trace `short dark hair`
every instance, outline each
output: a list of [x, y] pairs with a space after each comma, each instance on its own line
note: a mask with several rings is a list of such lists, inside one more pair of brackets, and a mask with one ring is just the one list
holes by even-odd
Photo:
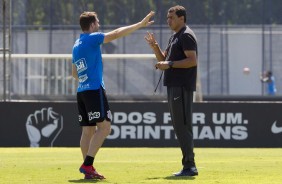
[[80, 16], [80, 26], [82, 30], [82, 31], [86, 31], [90, 29], [89, 28], [91, 24], [91, 23], [95, 22], [94, 23], [97, 21], [98, 17], [97, 13], [95, 12], [83, 12]]
[[267, 75], [270, 76], [272, 76], [272, 71], [268, 70], [270, 71], [267, 71]]
[[174, 13], [179, 17], [184, 16], [184, 21], [186, 24], [186, 10], [183, 6], [177, 5], [173, 7], [172, 7], [167, 11], [170, 13], [176, 12]]

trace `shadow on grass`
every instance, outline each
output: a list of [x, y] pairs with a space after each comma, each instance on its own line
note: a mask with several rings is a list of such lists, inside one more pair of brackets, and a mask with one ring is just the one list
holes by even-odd
[[163, 179], [170, 180], [195, 180], [196, 178], [197, 177], [191, 176], [176, 176], [178, 177], [174, 176], [168, 176]]
[[79, 179], [75, 180], [68, 180], [68, 182], [73, 183], [96, 183], [101, 182], [101, 180], [91, 179]]
[[157, 177], [147, 178], [147, 180], [157, 180], [161, 179], [170, 180], [193, 180], [197, 179], [193, 176], [177, 176], [179, 177], [172, 176], [168, 176], [166, 177]]

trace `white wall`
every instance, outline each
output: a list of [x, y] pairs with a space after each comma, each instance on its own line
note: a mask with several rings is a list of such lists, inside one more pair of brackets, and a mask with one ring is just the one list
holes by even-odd
[[[228, 40], [229, 46], [228, 44], [229, 50], [229, 80], [230, 86], [229, 90], [231, 95], [261, 95], [261, 83], [259, 77], [261, 72], [262, 54], [262, 36], [260, 30], [255, 30], [257, 29], [252, 30], [248, 29], [246, 34], [242, 34], [242, 29], [240, 32], [237, 30], [231, 30], [229, 36]], [[243, 70], [244, 66], [250, 68], [250, 74], [244, 74]]]

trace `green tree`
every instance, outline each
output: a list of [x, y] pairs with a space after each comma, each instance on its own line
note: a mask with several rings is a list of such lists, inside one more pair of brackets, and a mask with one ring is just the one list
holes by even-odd
[[48, 30], [51, 26], [54, 30], [55, 25], [60, 25], [67, 26], [71, 25], [78, 26], [79, 15], [84, 11], [95, 11], [98, 13], [101, 24], [105, 26], [114, 25], [123, 25], [139, 21], [141, 19], [151, 10], [156, 11], [155, 21], [155, 25], [162, 24], [166, 24], [166, 17], [167, 11], [170, 7], [178, 4], [186, 7], [188, 14], [188, 24], [231, 24], [260, 24], [264, 23], [269, 24], [282, 24], [282, 17], [280, 12], [282, 8], [281, 0], [12, 0], [13, 16], [13, 25], [33, 25], [41, 27], [43, 30], [47, 25]]

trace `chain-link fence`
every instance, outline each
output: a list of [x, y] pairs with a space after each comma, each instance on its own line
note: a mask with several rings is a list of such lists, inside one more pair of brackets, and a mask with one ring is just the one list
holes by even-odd
[[[281, 49], [282, 29], [280, 17], [277, 10], [281, 3], [275, 0], [241, 1], [237, 0], [231, 1], [227, 0], [219, 1], [208, 0], [198, 1], [193, 0], [177, 1], [145, 1], [129, 1], [123, 0], [111, 1], [85, 1], [67, 0], [61, 1], [49, 0], [42, 4], [42, 0], [15, 0], [6, 2], [11, 3], [12, 21], [10, 21], [12, 32], [11, 48], [13, 54], [70, 54], [75, 39], [79, 37], [80, 29], [77, 22], [80, 13], [84, 10], [94, 10], [98, 12], [102, 31], [106, 32], [123, 25], [132, 23], [141, 19], [145, 11], [154, 8], [156, 13], [154, 26], [138, 31], [131, 35], [102, 46], [104, 54], [151, 54], [152, 52], [145, 42], [143, 38], [147, 31], [153, 31], [161, 47], [165, 48], [169, 37], [172, 33], [165, 24], [167, 9], [173, 5], [180, 4], [188, 8], [188, 23], [197, 35], [199, 51], [199, 76], [203, 96], [229, 96], [233, 95], [256, 96], [266, 96], [266, 85], [260, 82], [260, 74], [266, 70], [271, 70], [276, 78], [277, 95], [282, 95], [281, 57], [282, 59]], [[73, 96], [75, 92], [72, 80], [70, 76], [70, 62], [58, 58], [48, 59], [39, 58], [9, 59], [6, 63], [1, 56], [0, 63], [0, 83], [0, 93], [3, 97], [6, 93], [10, 98], [19, 99], [25, 98], [32, 99], [39, 99], [43, 97], [49, 99], [60, 99], [59, 97]], [[128, 59], [117, 59], [114, 64], [105, 60], [105, 80], [109, 95], [125, 98], [153, 96], [153, 89], [159, 75], [153, 68], [152, 60], [145, 61]], [[247, 76], [243, 71], [244, 66], [250, 68], [251, 72]], [[160, 87], [157, 95], [162, 96], [165, 92], [165, 88]], [[118, 6], [125, 2], [129, 2], [125, 8]], [[1, 34], [7, 36], [2, 26]], [[110, 25], [113, 21], [120, 26]], [[1, 26], [5, 20], [1, 18]], [[40, 72], [36, 76], [33, 72]], [[62, 86], [69, 84], [67, 88]], [[141, 14], [137, 11], [142, 9]]]

